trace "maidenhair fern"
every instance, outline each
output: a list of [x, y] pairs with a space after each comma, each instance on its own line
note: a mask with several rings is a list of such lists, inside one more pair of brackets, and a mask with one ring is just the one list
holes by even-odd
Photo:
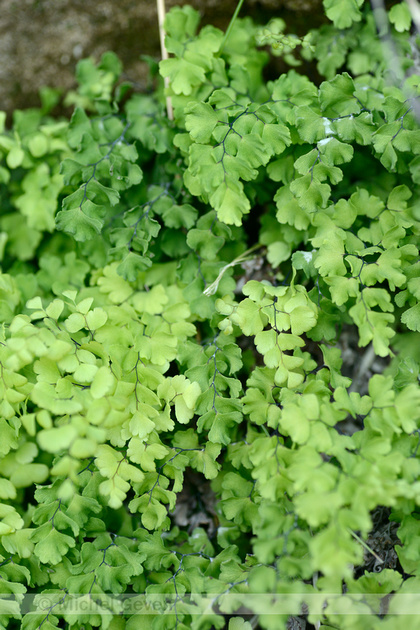
[[[419, 79], [414, 60], [411, 15], [404, 3], [389, 11], [393, 66], [389, 68], [386, 43], [377, 38], [375, 16], [362, 2], [325, 0], [325, 13], [332, 22], [300, 38], [285, 32], [285, 24], [276, 18], [263, 28], [236, 14], [226, 34], [211, 25], [199, 30], [199, 14], [190, 7], [172, 8], [165, 21], [167, 58], [159, 64], [165, 83], [149, 94], [131, 93], [129, 84], [119, 82], [122, 66], [113, 53], [77, 65], [78, 89], [66, 97], [75, 107], [70, 122], [49, 116], [57, 95], [44, 90], [42, 110], [15, 111], [12, 131], [1, 127], [0, 306], [0, 500], [0, 628], [136, 629], [286, 628], [301, 621], [317, 628], [406, 627], [406, 597], [418, 594], [420, 370], [419, 191], [420, 178]], [[294, 68], [267, 83], [263, 77], [269, 50]], [[302, 73], [302, 59], [316, 65], [322, 79], [317, 84]], [[167, 114], [168, 98], [173, 108], [173, 121]]]

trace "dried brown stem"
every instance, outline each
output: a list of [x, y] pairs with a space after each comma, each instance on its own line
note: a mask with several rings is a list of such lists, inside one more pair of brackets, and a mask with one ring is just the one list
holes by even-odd
[[[165, 44], [165, 37], [164, 24], [166, 13], [164, 0], [157, 0], [157, 6], [158, 18], [159, 30], [161, 49], [161, 55], [163, 60], [168, 59], [169, 55]], [[173, 111], [171, 97], [167, 95], [166, 100], [167, 114], [169, 119], [173, 121]], [[169, 77], [165, 77], [164, 83], [166, 90], [169, 86]]]

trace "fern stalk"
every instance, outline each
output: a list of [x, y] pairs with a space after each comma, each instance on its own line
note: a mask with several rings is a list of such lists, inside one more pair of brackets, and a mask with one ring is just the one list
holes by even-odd
[[221, 44], [218, 54], [220, 55], [230, 35], [231, 31], [240, 11], [244, 0], [239, 0], [238, 4], [232, 17]]

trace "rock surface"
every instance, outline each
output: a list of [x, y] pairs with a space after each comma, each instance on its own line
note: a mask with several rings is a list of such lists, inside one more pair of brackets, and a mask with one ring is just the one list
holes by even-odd
[[[25, 108], [39, 105], [38, 89], [43, 86], [60, 87], [66, 90], [75, 86], [74, 75], [75, 65], [79, 59], [90, 56], [98, 60], [104, 51], [113, 50], [123, 62], [127, 79], [135, 81], [140, 90], [144, 85], [148, 65], [140, 59], [140, 55], [149, 55], [159, 58], [160, 50], [155, 0], [1, 0], [0, 25], [0, 91], [2, 98], [0, 108], [10, 113], [17, 108]], [[321, 0], [247, 0], [242, 7], [241, 15], [250, 15], [264, 24], [271, 17], [281, 15], [285, 20], [303, 25], [304, 31], [314, 26], [311, 11], [315, 14]], [[237, 0], [191, 0], [187, 2], [202, 12], [203, 24], [210, 23], [225, 29], [237, 5]], [[187, 4], [186, 0], [166, 0], [167, 11], [171, 6]]]

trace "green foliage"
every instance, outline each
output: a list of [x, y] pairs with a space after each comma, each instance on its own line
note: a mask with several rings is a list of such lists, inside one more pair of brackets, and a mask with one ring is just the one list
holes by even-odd
[[[418, 108], [420, 85], [410, 45], [411, 18], [405, 5], [395, 5], [389, 13], [395, 55], [393, 76], [371, 12], [361, 2], [329, 0], [324, 3], [329, 23], [300, 38], [288, 33], [279, 18], [260, 28], [247, 18], [234, 21], [228, 38], [213, 25], [199, 29], [199, 14], [189, 6], [171, 9], [166, 20], [168, 59], [160, 62], [160, 73], [170, 84], [145, 95], [118, 81], [123, 68], [113, 53], [78, 63], [78, 89], [65, 98], [75, 108], [70, 122], [49, 117], [58, 95], [44, 89], [41, 109], [15, 112], [11, 131], [0, 118], [0, 261], [0, 567], [2, 602], [0, 628], [58, 628], [63, 621], [75, 630], [152, 628], [235, 629], [287, 627], [305, 604], [309, 623], [342, 629], [364, 627], [369, 611], [371, 627], [404, 627], [398, 596], [418, 592], [420, 372], [419, 156], [420, 152]], [[370, 546], [378, 509], [398, 528], [397, 562], [390, 569]], [[267, 83], [262, 75], [270, 56], [259, 48], [267, 45], [289, 65], [298, 67], [302, 59], [316, 63], [321, 79], [318, 86], [294, 68]], [[172, 98], [174, 121], [165, 116], [165, 96]], [[24, 596], [37, 592], [29, 612]], [[249, 621], [242, 618], [243, 606], [255, 616]]]

